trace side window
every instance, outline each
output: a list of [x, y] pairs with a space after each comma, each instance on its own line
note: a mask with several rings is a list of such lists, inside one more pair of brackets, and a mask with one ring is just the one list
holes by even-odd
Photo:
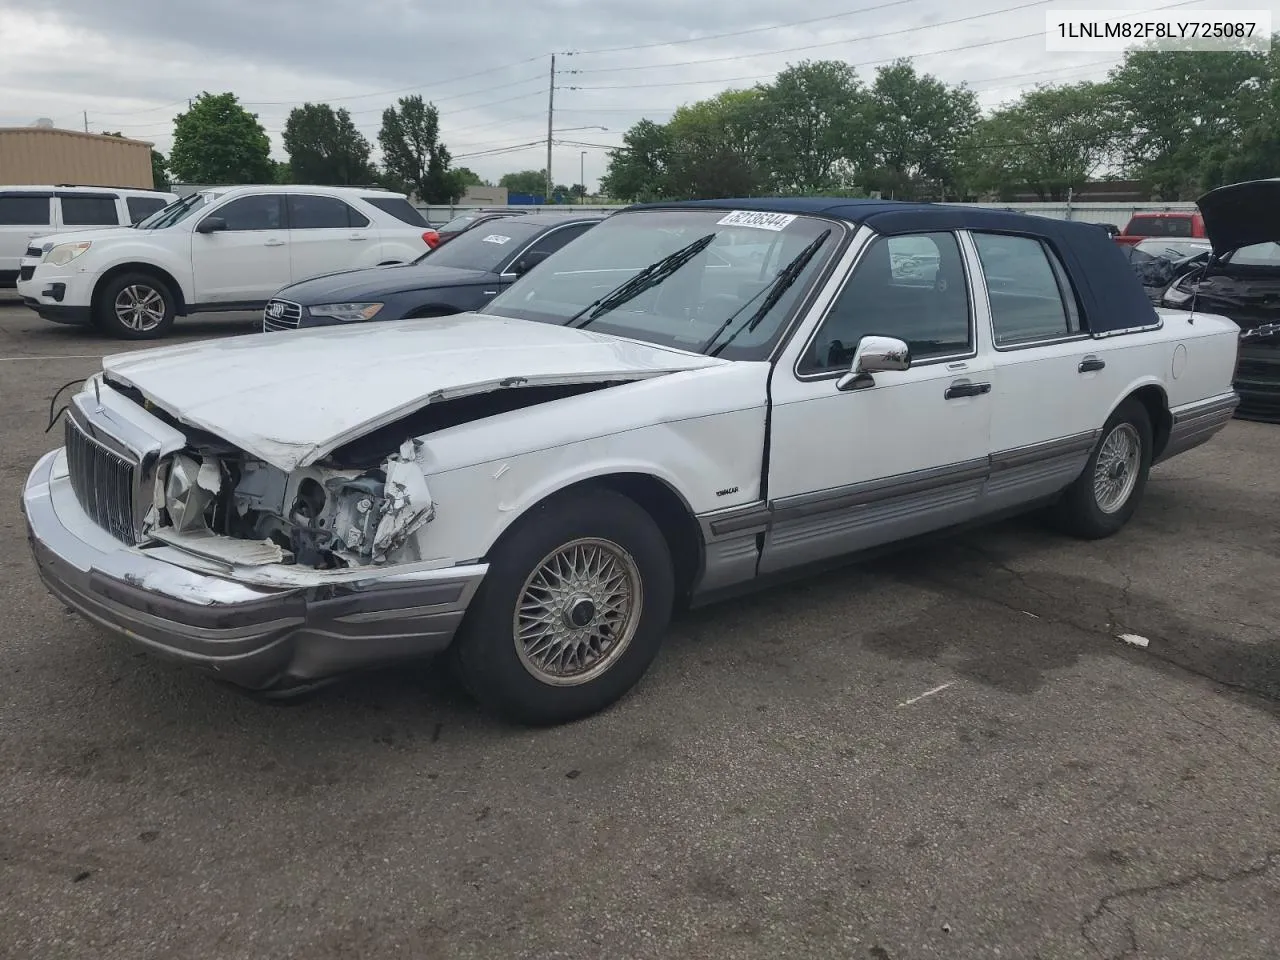
[[546, 235], [535, 243], [525, 255], [526, 259], [531, 257], [537, 261], [543, 260], [587, 231], [590, 225], [584, 224], [562, 228]]
[[0, 196], [0, 225], [16, 225], [45, 226], [51, 224], [51, 206], [49, 194], [35, 196], [16, 194], [17, 195]]
[[125, 198], [130, 217], [131, 223], [138, 223], [167, 205], [164, 199], [133, 196]]
[[967, 354], [974, 348], [969, 293], [960, 246], [954, 234], [943, 232], [876, 238], [860, 256], [848, 280], [825, 316], [811, 345], [802, 358], [798, 370], [801, 375], [848, 371], [861, 338], [870, 335], [892, 336], [908, 343], [914, 363]]
[[209, 213], [226, 221], [228, 231], [255, 231], [280, 229], [283, 225], [283, 197], [279, 195], [253, 195], [236, 199]]
[[347, 229], [353, 227], [365, 227], [369, 225], [369, 220], [340, 199], [332, 197], [289, 194], [288, 199], [290, 229]]
[[100, 226], [119, 225], [119, 217], [116, 198], [104, 196], [77, 196], [65, 195], [60, 197], [63, 224], [70, 226]]
[[1028, 237], [975, 233], [974, 238], [987, 282], [995, 344], [998, 348], [1066, 337], [1082, 332], [1077, 300], [1064, 267], [1055, 253], [1039, 239]]

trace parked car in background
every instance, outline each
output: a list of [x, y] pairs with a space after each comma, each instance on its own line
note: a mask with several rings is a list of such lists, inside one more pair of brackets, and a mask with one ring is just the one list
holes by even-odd
[[23, 275], [42, 255], [43, 246], [52, 242], [55, 235], [68, 232], [126, 226], [139, 222], [177, 199], [177, 194], [137, 189], [60, 185], [56, 186], [0, 186], [0, 287], [13, 287]]
[[528, 215], [530, 211], [517, 209], [503, 209], [475, 210], [456, 216], [434, 230], [435, 237], [427, 239], [430, 247], [434, 249], [453, 239], [461, 233], [496, 219], [518, 216]]
[[1114, 238], [1120, 234], [1120, 227], [1115, 224], [1107, 222], [1096, 222], [1091, 224], [1103, 230], [1110, 237]]
[[1208, 239], [1149, 238], [1132, 245], [1121, 245], [1121, 250], [1126, 256], [1153, 303], [1159, 304], [1165, 291], [1174, 280], [1191, 267], [1206, 260], [1211, 252], [1211, 245]]
[[265, 306], [263, 320], [263, 332], [363, 322], [446, 315], [479, 309], [507, 286], [605, 218], [601, 214], [574, 217], [561, 214], [538, 214], [491, 220], [484, 228], [465, 231], [446, 247], [405, 265], [340, 272], [294, 284], [278, 292]]
[[1229, 185], [1210, 192], [1199, 199], [1213, 248], [1213, 255], [1181, 272], [1163, 294], [1162, 305], [1200, 315], [1201, 311], [1230, 318], [1239, 328], [1241, 340], [1234, 387], [1241, 398], [1236, 417], [1280, 424], [1280, 180], [1273, 179]]
[[1145, 212], [1135, 213], [1124, 228], [1114, 239], [1121, 244], [1135, 244], [1148, 237], [1171, 238], [1203, 238], [1207, 236], [1203, 217], [1200, 211], [1192, 212]]
[[31, 276], [17, 284], [24, 302], [46, 320], [93, 326], [110, 335], [137, 341], [166, 335], [178, 316], [215, 311], [261, 310], [273, 293], [292, 282], [355, 267], [404, 263], [419, 257], [427, 248], [420, 216], [403, 195], [361, 188], [275, 185], [217, 188], [196, 192], [170, 205], [130, 228], [66, 234], [46, 246]]
[[[1064, 531], [1090, 540], [1119, 532], [1139, 508], [1150, 466], [1205, 442], [1230, 420], [1238, 333], [1227, 318], [1155, 311], [1112, 240], [1083, 224], [974, 208], [820, 198], [752, 199], [640, 205], [608, 217], [473, 314], [203, 342], [110, 356], [67, 406], [64, 447], [44, 455], [29, 475], [21, 501], [39, 574], [61, 601], [139, 645], [266, 695], [287, 696], [355, 669], [447, 652], [465, 687], [491, 708], [524, 723], [564, 722], [605, 708], [634, 687], [656, 657], [676, 604], [700, 604], [784, 574], [974, 521], [1045, 507]], [[931, 244], [938, 266], [933, 284], [894, 276], [893, 241]], [[733, 239], [770, 241], [764, 261], [709, 256]], [[1013, 282], [990, 284], [991, 260]]]

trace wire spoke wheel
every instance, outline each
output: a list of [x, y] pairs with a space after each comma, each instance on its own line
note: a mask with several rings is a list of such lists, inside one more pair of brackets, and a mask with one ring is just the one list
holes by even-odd
[[1121, 509], [1130, 497], [1138, 480], [1142, 450], [1142, 440], [1138, 431], [1131, 423], [1121, 422], [1105, 438], [1096, 460], [1093, 479], [1094, 496], [1098, 507], [1103, 513], [1112, 514]]
[[538, 680], [558, 687], [589, 683], [610, 668], [625, 651], [635, 633], [643, 605], [642, 581], [637, 563], [625, 549], [609, 540], [586, 538], [566, 543], [544, 557], [525, 581], [519, 593], [513, 621], [514, 642], [522, 665]]
[[164, 321], [166, 314], [166, 305], [162, 294], [154, 288], [140, 284], [132, 284], [121, 289], [117, 295], [113, 304], [116, 317], [127, 329], [137, 332], [147, 332], [155, 329]]

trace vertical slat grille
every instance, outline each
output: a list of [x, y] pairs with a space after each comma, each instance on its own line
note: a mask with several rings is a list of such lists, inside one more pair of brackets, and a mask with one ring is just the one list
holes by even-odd
[[132, 546], [136, 541], [134, 523], [133, 497], [135, 474], [134, 464], [102, 446], [82, 432], [69, 416], [63, 420], [70, 483], [79, 503], [92, 520], [117, 539]]

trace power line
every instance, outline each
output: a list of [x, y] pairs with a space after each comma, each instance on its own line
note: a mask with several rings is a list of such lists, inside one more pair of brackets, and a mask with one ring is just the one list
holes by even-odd
[[710, 63], [730, 62], [811, 50], [901, 35], [927, 29], [950, 26], [1050, 4], [1056, 0], [1033, 0], [998, 10], [884, 32], [782, 49], [687, 61], [617, 67], [585, 69], [571, 72], [583, 74], [608, 73], [689, 66]]

